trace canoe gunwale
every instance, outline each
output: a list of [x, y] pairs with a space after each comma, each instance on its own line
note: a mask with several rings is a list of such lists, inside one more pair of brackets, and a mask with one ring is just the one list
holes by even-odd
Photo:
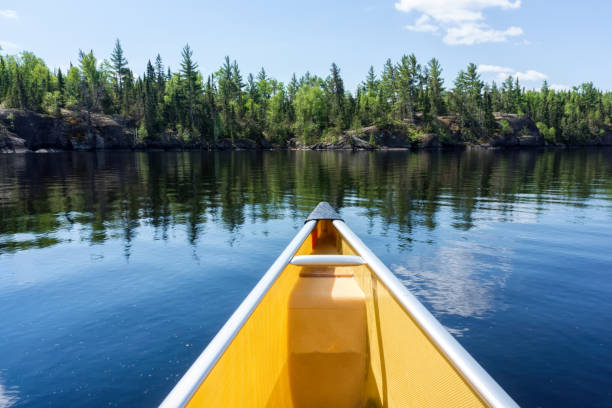
[[242, 328], [278, 277], [290, 263], [295, 254], [317, 224], [317, 220], [308, 220], [259, 281], [253, 289], [231, 316], [188, 370], [160, 405], [161, 408], [180, 407], [185, 406], [189, 401], [202, 382], [208, 375], [217, 362]]
[[[295, 264], [302, 266], [319, 265], [323, 263], [336, 263], [341, 265], [354, 264], [367, 266], [443, 355], [486, 404], [492, 407], [519, 407], [516, 403], [421, 303], [339, 217], [330, 219], [337, 231], [347, 243], [351, 246], [358, 256], [340, 255], [311, 255], [296, 257]], [[251, 291], [160, 405], [164, 408], [186, 406], [188, 403], [255, 310], [277, 279], [294, 258], [296, 253], [314, 229], [320, 219], [316, 218], [308, 220]]]
[[342, 220], [334, 220], [333, 224], [336, 229], [355, 251], [365, 260], [366, 264], [374, 273], [424, 332], [449, 361], [489, 406], [497, 408], [506, 407], [518, 407], [518, 405], [506, 392], [458, 342], [425, 307], [401, 282]]

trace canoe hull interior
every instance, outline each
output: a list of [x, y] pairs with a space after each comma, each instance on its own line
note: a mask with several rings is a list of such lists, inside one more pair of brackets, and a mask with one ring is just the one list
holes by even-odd
[[[515, 406], [514, 402], [485, 374], [478, 377], [493, 382], [494, 396], [500, 395], [503, 403], [489, 404], [441, 350], [402, 303], [367, 264], [356, 264], [351, 261], [349, 265], [294, 265], [289, 263], [273, 279], [250, 313], [231, 338], [214, 356], [200, 380], [186, 393], [189, 372], [164, 402], [162, 406], [216, 407], [345, 407], [349, 408], [394, 407], [454, 407]], [[298, 248], [293, 255], [345, 255], [360, 256], [330, 220], [310, 221], [312, 230], [306, 238], [302, 235], [293, 248]], [[209, 359], [211, 344], [190, 370], [199, 369], [199, 359]], [[187, 395], [182, 402], [172, 394]]]
[[[191, 407], [403, 407], [440, 407], [444, 406], [463, 407], [488, 406], [479, 395], [446, 358], [367, 265], [325, 267], [319, 266], [307, 267], [288, 264], [278, 277], [186, 404]], [[358, 255], [333, 226], [332, 221], [320, 220], [295, 255], [326, 254]]]

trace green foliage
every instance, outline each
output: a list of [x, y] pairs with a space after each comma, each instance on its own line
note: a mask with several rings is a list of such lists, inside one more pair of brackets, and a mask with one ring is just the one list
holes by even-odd
[[377, 143], [374, 134], [374, 132], [371, 132], [369, 138], [369, 145], [373, 147], [377, 146]]
[[138, 129], [138, 138], [141, 140], [147, 140], [149, 137], [149, 135], [144, 123], [142, 123]]
[[42, 107], [44, 111], [50, 115], [57, 117], [61, 116], [60, 108], [60, 104], [61, 96], [59, 91], [55, 91], [51, 92], [47, 92], [43, 98]]
[[[28, 51], [16, 56], [0, 56], [0, 105], [60, 115], [62, 108], [86, 111], [89, 125], [92, 113], [118, 114], [122, 123], [134, 123], [148, 139], [156, 139], [166, 130], [176, 129], [181, 138], [194, 142], [214, 142], [222, 138], [260, 140], [264, 138], [282, 145], [295, 136], [309, 144], [328, 138], [336, 138], [349, 128], [359, 132], [362, 127], [407, 124], [412, 139], [418, 140], [424, 132], [433, 132], [451, 144], [454, 140], [449, 129], [436, 118], [446, 115], [463, 140], [483, 141], [500, 131], [495, 118], [497, 111], [532, 118], [548, 142], [581, 143], [599, 137], [612, 122], [612, 93], [599, 91], [592, 83], [584, 83], [568, 91], [553, 91], [545, 81], [540, 90], [524, 90], [517, 78], [509, 77], [500, 84], [485, 84], [480, 78], [476, 65], [470, 64], [458, 74], [451, 89], [445, 90], [441, 64], [435, 58], [422, 66], [414, 55], [403, 55], [397, 63], [387, 59], [379, 73], [371, 66], [354, 93], [346, 91], [339, 67], [334, 63], [325, 79], [307, 72], [301, 78], [294, 75], [286, 85], [270, 77], [262, 67], [257, 75], [248, 74], [244, 80], [236, 61], [226, 57], [218, 70], [206, 78], [201, 75], [189, 44], [182, 48], [180, 70], [174, 73], [164, 65], [160, 55], [147, 63], [145, 72], [138, 77], [131, 70], [120, 42], [118, 39], [108, 60], [99, 61], [92, 52], [79, 52], [78, 66], [71, 65], [67, 71], [52, 72], [41, 59]], [[501, 133], [511, 134], [512, 130], [507, 120], [501, 122]]]
[[409, 127], [408, 130], [408, 136], [411, 141], [411, 142], [415, 143], [420, 141], [424, 138], [425, 134], [421, 130], [414, 127]]
[[6, 118], [8, 123], [8, 126], [9, 130], [13, 131], [15, 129], [15, 125], [14, 120], [15, 122], [15, 117], [13, 112], [10, 112], [7, 116]]
[[524, 125], [522, 129], [521, 127], [520, 134], [521, 136], [525, 136], [529, 135], [529, 129], [525, 126]]
[[510, 124], [507, 120], [502, 120], [500, 121], [501, 127], [501, 133], [506, 136], [509, 135], [513, 134], [513, 130]]
[[547, 127], [545, 123], [541, 122], [537, 122], [536, 125], [540, 134], [543, 136], [547, 143], [551, 144], [555, 144], [556, 142], [556, 131], [554, 127]]
[[303, 143], [310, 144], [321, 135], [324, 128], [323, 124], [327, 124], [329, 119], [329, 113], [330, 109], [329, 102], [322, 88], [318, 84], [301, 86], [296, 94], [294, 103], [296, 118], [294, 129], [297, 135], [301, 138]]

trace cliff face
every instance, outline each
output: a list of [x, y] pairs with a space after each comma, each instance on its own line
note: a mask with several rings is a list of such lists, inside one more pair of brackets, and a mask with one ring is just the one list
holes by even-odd
[[74, 150], [82, 150], [130, 148], [133, 144], [134, 137], [110, 116], [93, 114], [91, 118], [91, 126], [87, 126], [87, 121], [76, 112], [63, 111], [61, 117], [57, 118], [39, 114], [34, 112], [14, 109], [0, 109], [0, 124], [8, 135], [8, 140], [5, 136], [3, 150], [15, 149], [19, 146], [31, 151]]
[[257, 149], [271, 147], [264, 141], [260, 142], [244, 139], [233, 142], [222, 139], [211, 145], [204, 141], [200, 142], [186, 141], [178, 137], [176, 133], [170, 132], [165, 133], [155, 140], [142, 140], [137, 137], [136, 128], [133, 123], [122, 123], [121, 118], [100, 114], [91, 114], [91, 122], [89, 126], [86, 113], [62, 110], [60, 117], [52, 117], [34, 112], [15, 109], [0, 109], [0, 152], [4, 153], [61, 151], [68, 150], [91, 150], [114, 149], [157, 150], [206, 149], [224, 150], [235, 149]]
[[[341, 149], [347, 150], [366, 149], [410, 148], [414, 149], [429, 148], [475, 146], [495, 148], [534, 147], [547, 146], [546, 142], [533, 121], [513, 115], [495, 115], [501, 130], [504, 123], [505, 130], [489, 138], [477, 138], [462, 134], [455, 117], [438, 117], [432, 133], [425, 133], [419, 117], [414, 123], [368, 127], [347, 131], [327, 141], [305, 146], [298, 138], [289, 140], [286, 146], [273, 146], [262, 136], [256, 141], [245, 139], [233, 141], [222, 139], [213, 144], [202, 141], [185, 141], [172, 132], [165, 133], [157, 140], [140, 140], [137, 136], [135, 124], [122, 122], [121, 118], [92, 113], [89, 126], [86, 113], [63, 110], [60, 117], [52, 117], [29, 111], [0, 108], [0, 153], [43, 152], [66, 150], [135, 149], [162, 150], [202, 149], [223, 150], [250, 150], [280, 147], [292, 149], [310, 149], [314, 150]], [[612, 128], [603, 130], [598, 140], [589, 141], [588, 145], [612, 145]]]

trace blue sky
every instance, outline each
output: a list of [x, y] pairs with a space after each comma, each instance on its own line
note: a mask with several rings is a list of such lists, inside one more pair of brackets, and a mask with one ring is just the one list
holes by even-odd
[[28, 49], [46, 60], [50, 67], [66, 67], [70, 61], [76, 62], [78, 49], [93, 50], [98, 58], [108, 58], [116, 37], [120, 38], [131, 67], [137, 73], [144, 71], [146, 62], [159, 52], [166, 63], [177, 69], [182, 47], [188, 42], [205, 76], [217, 69], [226, 54], [236, 59], [243, 73], [256, 72], [263, 66], [270, 75], [281, 81], [288, 81], [294, 71], [299, 75], [307, 71], [326, 77], [331, 61], [339, 64], [347, 89], [354, 90], [372, 64], [379, 73], [387, 57], [396, 62], [403, 54], [415, 53], [422, 63], [436, 56], [442, 64], [447, 86], [451, 86], [456, 73], [470, 62], [478, 64], [484, 79], [491, 80], [518, 74], [526, 87], [539, 87], [545, 78], [558, 89], [591, 80], [601, 89], [612, 90], [612, 20], [612, 2], [605, 1], [481, 0], [414, 0], [292, 1], [288, 0], [214, 1], [124, 1], [109, 0], [97, 2], [71, 1], [4, 1], [0, 2], [0, 42], [6, 54]]

